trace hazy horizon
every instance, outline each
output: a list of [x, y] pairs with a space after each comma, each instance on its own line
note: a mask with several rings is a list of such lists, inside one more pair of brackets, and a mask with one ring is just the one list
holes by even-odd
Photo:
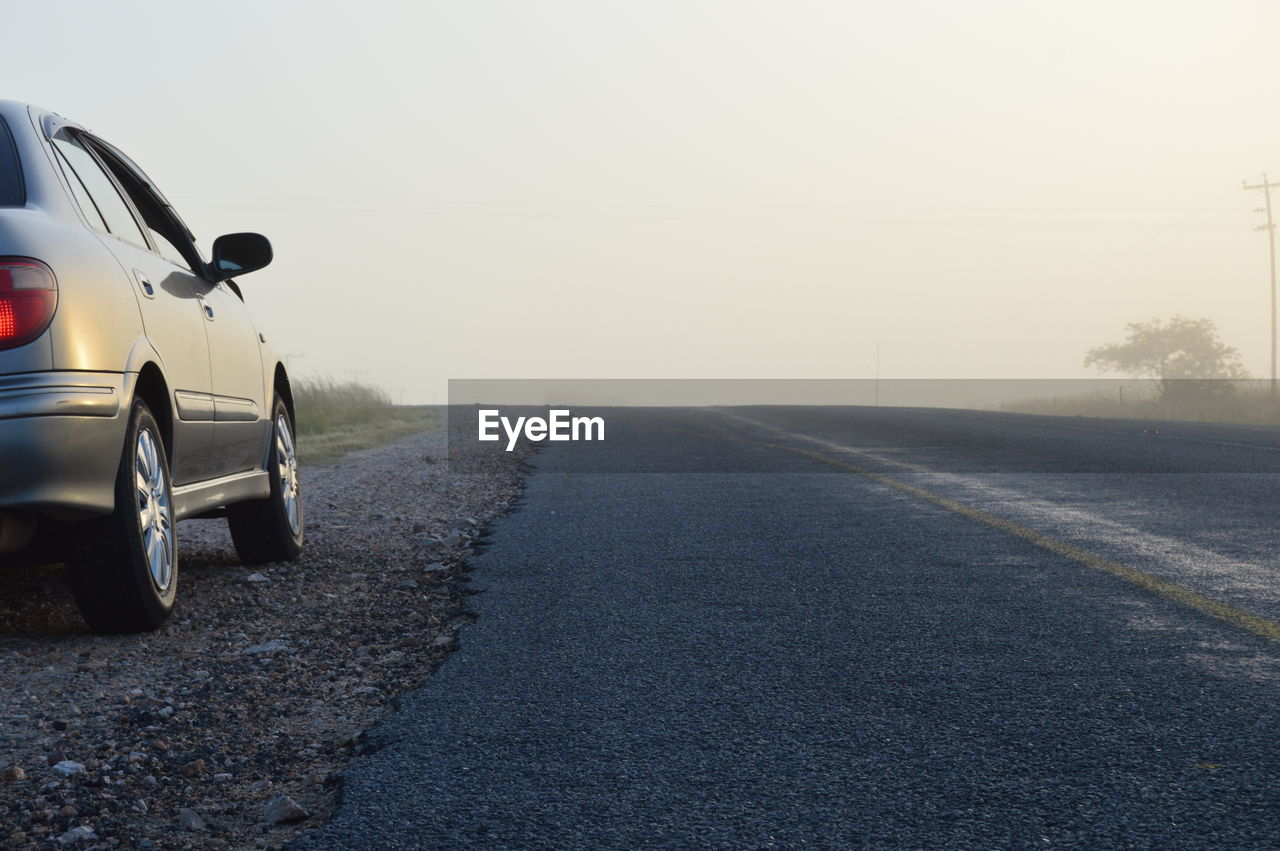
[[77, 120], [130, 154], [161, 185], [206, 249], [221, 232], [258, 229], [275, 243], [276, 263], [242, 280], [250, 307], [300, 372], [373, 381], [407, 402], [443, 401], [447, 378], [870, 378], [881, 346], [881, 376], [888, 378], [1089, 378], [1085, 350], [1122, 339], [1126, 323], [1176, 315], [1211, 318], [1255, 378], [1269, 372], [1267, 245], [1255, 209], [1263, 198], [1240, 185], [1280, 171], [1280, 114], [1268, 107], [1280, 8], [1259, 2], [1196, 3], [686, 2], [582, 2], [219, 4], [213, 15], [185, 5], [136, 2], [11, 9], [3, 96], [35, 103]]

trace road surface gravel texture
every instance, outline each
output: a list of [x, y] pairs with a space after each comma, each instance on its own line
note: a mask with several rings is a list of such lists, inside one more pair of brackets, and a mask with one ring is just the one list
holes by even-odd
[[475, 622], [461, 630], [460, 649], [371, 736], [378, 750], [352, 764], [334, 820], [299, 843], [306, 848], [425, 847], [1211, 847], [1280, 845], [1280, 632], [1279, 531], [1280, 433], [1275, 430], [916, 409], [742, 408], [633, 411], [611, 419], [606, 452], [563, 443], [540, 452], [519, 508], [495, 525], [473, 574]]
[[181, 561], [179, 604], [170, 622], [154, 633], [120, 636], [91, 635], [77, 613], [61, 566], [0, 571], [0, 848], [274, 848], [326, 819], [345, 763], [365, 747], [364, 733], [401, 692], [420, 683], [446, 657], [463, 622], [469, 546], [489, 518], [504, 511], [520, 484], [519, 458], [490, 458], [462, 476], [445, 463], [446, 435], [439, 420], [417, 435], [324, 465], [305, 464], [302, 470], [308, 541], [301, 560], [290, 564], [239, 564], [224, 520], [194, 520], [177, 525]]

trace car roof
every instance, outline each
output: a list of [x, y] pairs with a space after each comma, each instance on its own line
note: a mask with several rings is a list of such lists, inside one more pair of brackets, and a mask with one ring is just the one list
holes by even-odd
[[41, 126], [47, 136], [54, 129], [61, 126], [68, 126], [89, 132], [85, 127], [57, 113], [36, 105], [14, 100], [0, 100], [0, 114], [12, 128], [21, 123], [24, 116], [29, 115]]

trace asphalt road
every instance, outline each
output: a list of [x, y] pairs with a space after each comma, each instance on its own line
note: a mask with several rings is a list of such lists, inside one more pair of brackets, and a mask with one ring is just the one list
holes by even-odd
[[383, 749], [354, 762], [337, 816], [307, 847], [546, 847], [551, 848], [877, 846], [1195, 847], [1280, 845], [1280, 523], [1280, 431], [1145, 423], [926, 410], [841, 408], [633, 411], [612, 421], [605, 445], [557, 444], [538, 454], [521, 507], [494, 527], [473, 575], [475, 624], [462, 631], [460, 649], [373, 737]]

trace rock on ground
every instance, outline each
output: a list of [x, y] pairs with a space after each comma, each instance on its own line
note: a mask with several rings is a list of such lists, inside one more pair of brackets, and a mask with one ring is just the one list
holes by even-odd
[[264, 809], [264, 822], [273, 825], [285, 824], [303, 820], [308, 818], [310, 814], [287, 795], [278, 795], [270, 800]]
[[[168, 625], [152, 635], [91, 636], [76, 611], [61, 566], [0, 572], [0, 766], [0, 845], [189, 848], [280, 846], [301, 828], [320, 825], [332, 811], [343, 765], [366, 748], [362, 731], [375, 724], [393, 696], [420, 684], [453, 648], [455, 631], [465, 624], [466, 557], [487, 521], [507, 510], [519, 491], [521, 459], [498, 452], [460, 470], [449, 470], [442, 427], [394, 444], [351, 454], [335, 465], [303, 468], [307, 545], [299, 562], [250, 567], [238, 564], [223, 520], [179, 523], [180, 591], [178, 608]], [[262, 819], [269, 803], [284, 797], [309, 818]]]

